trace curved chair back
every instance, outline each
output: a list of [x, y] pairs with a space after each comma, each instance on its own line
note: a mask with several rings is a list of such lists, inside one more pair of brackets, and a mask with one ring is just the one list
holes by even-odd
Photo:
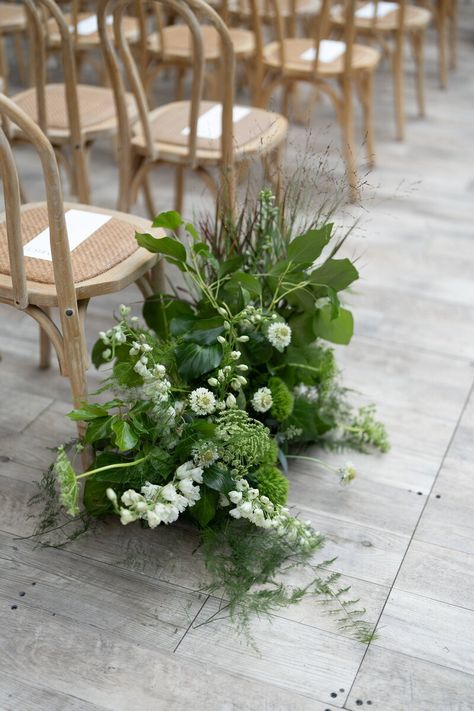
[[[221, 82], [222, 88], [221, 102], [223, 107], [222, 114], [221, 141], [223, 186], [224, 194], [232, 203], [234, 190], [233, 162], [233, 112], [235, 61], [232, 41], [225, 23], [213, 9], [202, 0], [151, 0], [138, 0], [141, 5], [153, 5], [156, 10], [161, 4], [180, 17], [189, 29], [192, 41], [193, 58], [191, 98], [189, 108], [189, 139], [187, 145], [187, 160], [191, 168], [196, 167], [197, 133], [204, 78], [204, 49], [201, 31], [196, 15], [200, 15], [216, 28], [222, 44], [222, 70], [225, 81]], [[151, 161], [157, 159], [149, 116], [149, 108], [143, 83], [134, 58], [124, 35], [122, 21], [126, 8], [137, 0], [98, 0], [98, 18], [99, 30], [114, 92], [119, 123], [120, 141], [121, 194], [128, 189], [132, 151], [131, 146], [132, 128], [126, 105], [125, 88], [126, 82], [133, 93], [137, 106], [141, 130], [145, 140], [147, 157]], [[107, 31], [106, 17], [113, 16], [113, 39]]]
[[[41, 161], [46, 197], [50, 236], [50, 243], [54, 276], [59, 309], [63, 327], [77, 316], [77, 305], [64, 212], [62, 192], [58, 167], [53, 148], [41, 129], [10, 99], [0, 93], [0, 114], [1, 124], [5, 126], [5, 121], [10, 122], [20, 129], [25, 139], [33, 146]], [[21, 200], [18, 174], [11, 147], [3, 128], [0, 128], [0, 174], [3, 185], [5, 202], [5, 218], [12, 285], [12, 302], [18, 309], [26, 309], [29, 305], [27, 284], [25, 272], [22, 235], [21, 230]]]

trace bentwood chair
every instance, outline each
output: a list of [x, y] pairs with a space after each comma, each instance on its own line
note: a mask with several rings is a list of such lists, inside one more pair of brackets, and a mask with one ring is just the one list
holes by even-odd
[[[365, 38], [378, 45], [390, 59], [393, 77], [396, 130], [396, 139], [403, 140], [405, 133], [405, 111], [404, 88], [405, 66], [405, 38], [409, 39], [412, 46], [415, 68], [418, 110], [421, 117], [425, 115], [424, 68], [424, 52], [425, 32], [431, 20], [431, 12], [425, 8], [406, 3], [406, 0], [396, 0], [396, 2], [386, 2], [382, 0], [357, 1], [354, 21], [356, 37]], [[338, 7], [335, 7], [331, 15], [333, 25], [338, 28], [344, 28], [345, 20]]]
[[447, 88], [448, 68], [452, 70], [456, 68], [457, 62], [457, 33], [458, 11], [458, 0], [421, 0], [420, 4], [430, 10], [433, 16], [438, 37], [438, 72], [440, 88]]
[[6, 50], [6, 40], [11, 39], [14, 47], [16, 59], [20, 73], [25, 80], [27, 76], [27, 71], [22, 42], [27, 30], [26, 14], [23, 7], [12, 1], [10, 2], [0, 2], [0, 74], [4, 79], [4, 85], [6, 92], [8, 88], [9, 72], [9, 63]]
[[[90, 188], [88, 162], [88, 151], [97, 138], [117, 134], [117, 121], [112, 88], [77, 83], [73, 36], [61, 11], [54, 0], [22, 0], [27, 10], [33, 41], [32, 56], [34, 60], [35, 86], [19, 93], [12, 97], [15, 103], [38, 124], [54, 146], [58, 159], [66, 169], [71, 180], [71, 191], [84, 203], [90, 202]], [[63, 83], [47, 83], [47, 37], [43, 10], [53, 18], [59, 28], [62, 44]], [[134, 102], [131, 93], [126, 93], [125, 98], [129, 111], [134, 112]], [[21, 133], [17, 132], [16, 138], [21, 141]]]
[[[147, 72], [147, 82], [149, 86], [159, 73], [163, 70], [171, 67], [177, 69], [177, 77], [175, 99], [179, 100], [183, 98], [183, 82], [185, 75], [193, 66], [193, 42], [191, 33], [187, 25], [182, 23], [174, 24], [167, 24], [161, 7], [155, 5], [154, 12], [156, 30], [148, 35], [147, 40], [148, 65]], [[251, 21], [251, 29], [239, 27], [229, 29], [229, 33], [232, 43], [237, 64], [243, 67], [248, 83], [254, 91], [258, 91], [258, 87], [253, 86], [253, 60], [259, 44], [255, 32], [255, 22]], [[206, 67], [206, 79], [212, 95], [217, 95], [216, 84], [220, 79], [221, 48], [219, 34], [214, 26], [210, 24], [201, 24], [200, 29], [202, 34], [204, 50], [204, 59]]]
[[[219, 15], [202, 0], [164, 0], [162, 4], [177, 14], [188, 26], [193, 42], [193, 63], [191, 99], [163, 105], [150, 112], [148, 106], [144, 88], [135, 62], [122, 30], [122, 16], [131, 0], [99, 0], [98, 12], [99, 28], [114, 89], [120, 126], [120, 209], [127, 211], [136, 200], [138, 189], [144, 189], [150, 215], [155, 214], [148, 181], [149, 171], [161, 165], [171, 165], [176, 169], [175, 203], [177, 211], [182, 211], [185, 170], [191, 169], [201, 176], [216, 197], [220, 196], [224, 209], [233, 209], [235, 193], [235, 169], [237, 164], [244, 164], [254, 157], [264, 158], [279, 152], [286, 138], [288, 123], [284, 117], [261, 109], [234, 106], [234, 81], [235, 59], [232, 41], [228, 30]], [[196, 12], [214, 26], [220, 38], [222, 49], [222, 80], [220, 84], [221, 100], [216, 102], [202, 101], [205, 62], [204, 41]], [[136, 125], [131, 124], [124, 100], [124, 81], [120, 69], [119, 59], [106, 29], [106, 16], [112, 13], [114, 18], [115, 40], [126, 78], [135, 96], [140, 117]], [[221, 177], [220, 189], [209, 170], [218, 167]], [[279, 154], [273, 164], [279, 166]]]
[[327, 28], [331, 0], [323, 0], [320, 18], [312, 38], [285, 37], [284, 25], [279, 6], [279, 0], [273, 0], [275, 9], [277, 39], [264, 47], [263, 54], [264, 85], [262, 94], [267, 102], [277, 87], [283, 87], [283, 114], [288, 110], [288, 94], [296, 83], [305, 82], [313, 85], [320, 91], [328, 96], [334, 106], [342, 132], [342, 145], [351, 200], [356, 200], [358, 196], [358, 183], [355, 154], [353, 116], [353, 88], [357, 89], [362, 106], [364, 117], [367, 158], [370, 165], [374, 165], [373, 108], [373, 76], [380, 59], [380, 52], [370, 47], [354, 43], [354, 16], [355, 0], [345, 0], [344, 14], [346, 21], [343, 41], [328, 39]]
[[[148, 221], [120, 213], [82, 205], [63, 203], [58, 167], [53, 147], [35, 122], [10, 99], [0, 93], [0, 110], [1, 126], [15, 124], [36, 152], [41, 162], [47, 202], [21, 205], [18, 175], [9, 140], [4, 130], [0, 128], [0, 175], [5, 195], [5, 213], [0, 218], [0, 302], [13, 306], [34, 318], [41, 327], [41, 366], [49, 366], [49, 341], [55, 347], [62, 375], [69, 377], [73, 400], [76, 406], [86, 397], [86, 373], [88, 358], [84, 330], [84, 322], [88, 303], [91, 297], [116, 292], [135, 282], [146, 297], [162, 289], [161, 264], [149, 252], [138, 247], [134, 237], [135, 231], [149, 230]], [[60, 326], [55, 325], [50, 313], [51, 308], [58, 308]]]

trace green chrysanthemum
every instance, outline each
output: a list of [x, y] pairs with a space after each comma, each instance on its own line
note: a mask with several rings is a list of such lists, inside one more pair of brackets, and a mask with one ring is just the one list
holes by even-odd
[[284, 505], [288, 497], [289, 481], [281, 472], [277, 467], [270, 465], [266, 465], [259, 468], [255, 474], [257, 481], [257, 486], [261, 495], [266, 495], [275, 505]]
[[267, 383], [272, 395], [273, 403], [271, 410], [272, 417], [278, 422], [283, 422], [291, 415], [294, 405], [294, 397], [282, 379], [278, 377], [271, 377]]

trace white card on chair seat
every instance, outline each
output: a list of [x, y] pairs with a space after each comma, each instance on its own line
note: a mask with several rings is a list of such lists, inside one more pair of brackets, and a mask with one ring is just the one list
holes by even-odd
[[[65, 212], [65, 217], [70, 251], [72, 251], [111, 219], [110, 215], [79, 210], [72, 209]], [[24, 246], [24, 256], [51, 261], [52, 257], [50, 243], [50, 231], [48, 227], [40, 233]]]
[[381, 1], [377, 3], [377, 8], [375, 2], [371, 1], [356, 11], [355, 16], [360, 19], [373, 19], [375, 15], [378, 18], [383, 18], [399, 8], [398, 3], [381, 0]]
[[[77, 34], [83, 36], [94, 34], [98, 31], [98, 23], [96, 15], [91, 15], [77, 23]], [[106, 19], [106, 24], [111, 25], [113, 22], [113, 17], [109, 15]], [[70, 29], [74, 32], [74, 27]]]
[[[221, 137], [222, 129], [222, 105], [219, 104], [214, 106], [199, 117], [197, 124], [197, 136], [200, 138], [214, 140]], [[233, 111], [233, 123], [236, 123], [246, 116], [250, 113], [250, 107], [234, 106]], [[190, 127], [185, 127], [180, 134], [186, 136], [190, 134]]]
[[[346, 46], [344, 42], [336, 40], [321, 40], [319, 44], [319, 48], [318, 61], [326, 63], [330, 63], [345, 53]], [[314, 61], [316, 54], [315, 48], [311, 47], [300, 55], [300, 58], [306, 61]]]

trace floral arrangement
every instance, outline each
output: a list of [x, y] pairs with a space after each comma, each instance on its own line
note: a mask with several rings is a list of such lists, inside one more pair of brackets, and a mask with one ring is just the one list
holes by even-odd
[[[159, 254], [182, 273], [183, 286], [147, 299], [143, 308], [144, 325], [127, 305], [120, 307], [117, 323], [101, 335], [91, 354], [96, 366], [107, 365], [110, 371], [101, 392], [110, 392], [112, 398], [103, 403], [85, 403], [70, 413], [71, 419], [84, 423], [84, 437], [75, 450], [90, 449], [94, 460], [84, 473], [76, 473], [65, 447], [60, 447], [53, 471], [60, 487], [60, 502], [72, 517], [82, 516], [79, 501], [81, 479], [85, 483], [81, 500], [89, 517], [116, 514], [124, 526], [137, 521], [151, 529], [175, 522], [180, 516], [194, 521], [202, 532], [208, 567], [216, 576], [210, 588], [224, 587], [229, 613], [246, 621], [242, 608], [259, 614], [299, 600], [305, 594], [320, 595], [325, 601], [336, 601], [344, 613], [340, 622], [367, 631], [336, 584], [338, 575], [320, 573], [327, 561], [315, 567], [312, 556], [324, 541], [322, 535], [288, 509], [288, 458], [304, 456], [301, 448], [317, 443], [327, 446], [388, 449], [385, 427], [374, 419], [373, 407], [354, 412], [339, 381], [333, 350], [322, 341], [347, 344], [353, 334], [353, 315], [340, 304], [340, 294], [359, 277], [351, 260], [335, 258], [343, 240], [336, 241], [331, 224], [312, 226], [295, 236], [287, 226], [271, 192], [263, 192], [249, 220], [220, 224], [219, 252], [213, 247], [209, 223], [198, 230], [174, 212], [161, 213], [152, 225], [166, 229], [169, 235], [158, 240], [149, 234], [137, 234], [139, 245]], [[282, 566], [309, 565], [317, 575], [305, 589], [292, 589], [274, 577]], [[337, 473], [345, 484], [356, 476], [350, 462], [338, 469], [317, 461]], [[254, 589], [255, 583], [268, 586], [266, 594]]]

